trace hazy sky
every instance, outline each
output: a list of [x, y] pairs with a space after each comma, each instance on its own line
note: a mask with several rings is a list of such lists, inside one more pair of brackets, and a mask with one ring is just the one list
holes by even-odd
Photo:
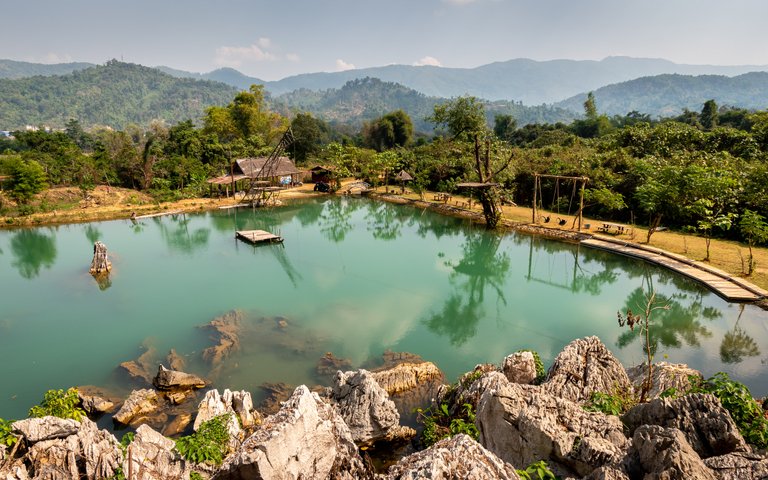
[[326, 0], [2, 0], [1, 6], [0, 58], [49, 63], [80, 61], [103, 63], [113, 58], [150, 66], [162, 65], [203, 73], [226, 65], [265, 80], [276, 80], [293, 74], [397, 64], [427, 64], [448, 67], [470, 67], [522, 57], [543, 60], [564, 58], [597, 60], [614, 55], [663, 58], [680, 63], [732, 65], [741, 64], [768, 65], [768, 0]]

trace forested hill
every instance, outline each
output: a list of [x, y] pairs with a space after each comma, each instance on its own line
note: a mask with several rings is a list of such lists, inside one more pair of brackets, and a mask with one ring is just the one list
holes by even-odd
[[[273, 106], [279, 111], [307, 111], [328, 122], [338, 124], [345, 124], [358, 127], [365, 121], [371, 120], [398, 109], [404, 110], [411, 118], [417, 131], [426, 132], [432, 131], [434, 125], [425, 121], [426, 117], [432, 115], [434, 105], [448, 101], [444, 98], [428, 97], [414, 90], [392, 82], [386, 82], [373, 78], [350, 80], [341, 89], [330, 89], [323, 91], [314, 91], [303, 89], [281, 95], [273, 101]], [[570, 122], [580, 114], [549, 106], [528, 107], [516, 102], [502, 101], [486, 102], [486, 112], [491, 123], [495, 114], [508, 114], [513, 116], [520, 126], [528, 123], [545, 122], [554, 123], [559, 121]]]
[[[600, 88], [593, 92], [599, 112], [611, 115], [624, 115], [632, 111], [663, 117], [679, 115], [685, 108], [697, 112], [707, 100], [714, 99], [717, 104], [748, 109], [768, 109], [768, 72], [754, 72], [732, 77], [713, 75], [690, 76], [684, 75], [661, 75], [641, 78]], [[583, 104], [586, 98], [584, 93], [555, 104], [559, 107], [576, 111], [583, 111]]]
[[10, 60], [6, 59], [0, 59], [0, 78], [15, 79], [36, 76], [41, 76], [64, 75], [78, 70], [82, 70], [94, 66], [94, 64], [81, 62], [73, 63], [47, 64], [34, 63]]
[[237, 92], [235, 88], [218, 82], [176, 78], [155, 69], [113, 60], [102, 66], [96, 66], [61, 76], [44, 77], [40, 76], [13, 80], [6, 79], [0, 80], [0, 130], [12, 130], [28, 125], [44, 125], [61, 129], [70, 118], [78, 119], [83, 126], [103, 125], [120, 129], [132, 123], [145, 125], [155, 119], [161, 119], [172, 124], [188, 119], [199, 121], [208, 105], [227, 105]]

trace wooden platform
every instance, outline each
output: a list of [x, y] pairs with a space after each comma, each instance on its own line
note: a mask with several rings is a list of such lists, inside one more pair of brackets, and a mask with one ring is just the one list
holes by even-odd
[[236, 231], [236, 238], [252, 244], [271, 243], [280, 243], [284, 241], [282, 237], [263, 230], [249, 230], [247, 231]]
[[700, 282], [726, 300], [733, 302], [753, 302], [768, 297], [768, 292], [748, 282], [701, 262], [693, 261], [681, 255], [674, 254], [655, 248], [616, 240], [594, 237], [588, 239], [584, 239], [580, 243], [587, 246], [641, 259], [670, 269]]
[[151, 214], [149, 214], [137, 216], [133, 217], [136, 219], [144, 219], [151, 218], [168, 215], [174, 215], [179, 214], [184, 212], [181, 210], [175, 210], [173, 211], [162, 212]]

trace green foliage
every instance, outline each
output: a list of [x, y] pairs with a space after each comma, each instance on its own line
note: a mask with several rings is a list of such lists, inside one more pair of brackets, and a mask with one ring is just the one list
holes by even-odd
[[536, 377], [533, 383], [537, 385], [542, 383], [546, 377], [546, 371], [544, 367], [543, 363], [537, 351], [528, 349], [523, 349], [518, 352], [531, 352], [534, 358], [535, 365], [536, 371]]
[[10, 195], [18, 202], [22, 204], [27, 204], [32, 198], [36, 194], [40, 192], [47, 187], [46, 179], [46, 175], [41, 165], [37, 162], [33, 160], [22, 160], [18, 159], [10, 164]]
[[190, 480], [203, 480], [203, 478], [201, 474], [195, 471], [191, 471], [193, 472], [190, 472]]
[[754, 261], [752, 249], [755, 244], [762, 243], [768, 240], [768, 225], [764, 217], [753, 211], [746, 209], [742, 214], [738, 225], [743, 237], [747, 240], [749, 251], [749, 255], [747, 271], [748, 276], [754, 271]]
[[133, 432], [127, 432], [121, 437], [120, 444], [120, 445], [124, 452], [127, 448], [133, 441], [135, 437], [135, 433]]
[[692, 387], [688, 393], [710, 393], [717, 397], [722, 405], [730, 414], [745, 440], [759, 449], [768, 448], [768, 421], [760, 404], [754, 399], [746, 386], [736, 381], [730, 379], [726, 373], [720, 372], [709, 379], [702, 381], [696, 378], [692, 378]]
[[176, 440], [176, 450], [186, 459], [195, 463], [205, 463], [213, 465], [220, 465], [222, 462], [228, 450], [229, 434], [227, 430], [228, 415], [223, 415], [214, 418], [202, 424], [196, 433], [188, 436], [182, 437]]
[[13, 434], [11, 426], [14, 421], [7, 421], [1, 418], [0, 419], [0, 445], [3, 445], [7, 447], [11, 447], [18, 441], [18, 437]]
[[61, 389], [55, 390], [48, 390], [44, 395], [43, 401], [40, 405], [32, 407], [29, 411], [29, 417], [35, 417], [54, 416], [66, 419], [73, 419], [79, 421], [85, 416], [85, 411], [79, 406], [80, 402], [77, 389], [73, 387], [66, 390]]
[[415, 410], [417, 414], [417, 420], [423, 423], [424, 427], [421, 439], [423, 444], [428, 447], [441, 440], [459, 434], [465, 434], [477, 440], [479, 433], [475, 424], [475, 413], [471, 404], [464, 404], [458, 416], [451, 417], [447, 404], [443, 403], [437, 408], [432, 407], [425, 409], [418, 408]]
[[545, 460], [540, 460], [540, 461], [533, 463], [523, 470], [515, 470], [522, 480], [558, 480], [559, 478], [550, 470], [548, 465]]
[[583, 408], [588, 411], [595, 412], [601, 412], [610, 415], [619, 416], [626, 412], [632, 407], [637, 404], [637, 400], [631, 392], [616, 391], [611, 394], [600, 392], [593, 392], [587, 404]]

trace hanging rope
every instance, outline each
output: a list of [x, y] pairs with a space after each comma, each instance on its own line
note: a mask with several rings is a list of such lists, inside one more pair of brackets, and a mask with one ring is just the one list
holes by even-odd
[[573, 187], [572, 192], [569, 203], [568, 210], [568, 215], [571, 215], [571, 210], [576, 191], [577, 184], [576, 180], [573, 180]]
[[555, 186], [552, 203], [550, 209], [551, 210], [556, 208], [557, 210], [557, 214], [559, 214], [559, 179], [556, 179]]

